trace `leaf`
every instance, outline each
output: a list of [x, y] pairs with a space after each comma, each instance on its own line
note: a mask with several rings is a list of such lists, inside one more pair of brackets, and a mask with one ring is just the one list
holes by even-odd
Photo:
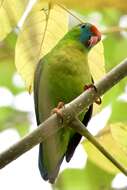
[[116, 141], [117, 142], [121, 145], [124, 150], [127, 151], [127, 123], [123, 123], [119, 122], [120, 123], [115, 123], [110, 125], [111, 132], [113, 137]]
[[103, 15], [103, 19], [104, 25], [113, 26], [118, 26], [119, 24], [120, 16], [121, 18], [122, 14], [120, 10], [113, 8], [107, 8], [109, 9], [105, 9], [101, 11], [102, 15]]
[[[110, 71], [113, 68], [123, 60], [125, 59], [127, 55], [126, 51], [124, 51], [127, 48], [127, 39], [126, 39], [122, 37], [118, 34], [117, 35], [113, 34], [115, 35], [108, 35], [103, 41], [105, 52], [105, 62], [106, 72]], [[102, 104], [103, 108], [104, 107], [112, 103], [112, 104], [115, 103], [119, 95], [120, 95], [125, 92], [124, 91], [127, 83], [127, 79], [125, 78], [116, 85], [109, 91], [105, 94]], [[122, 51], [120, 50], [124, 50]]]
[[[54, 2], [66, 5], [69, 8], [75, 8], [77, 11], [77, 9], [84, 10], [89, 10], [87, 9], [92, 10], [100, 10], [108, 8], [113, 8], [121, 10], [125, 12], [126, 12], [127, 8], [126, 0], [102, 0], [104, 1], [100, 0], [95, 0], [97, 1], [93, 0], [89, 1], [80, 0], [76, 1], [78, 0], [53, 0], [53, 2]], [[43, 1], [45, 0], [41, 0]]]
[[101, 79], [105, 74], [105, 65], [104, 50], [102, 41], [100, 42], [95, 46], [93, 47], [88, 56], [88, 62], [90, 67], [92, 78], [93, 76], [94, 81], [97, 81]]
[[[2, 86], [6, 87], [12, 92], [15, 94], [16, 94], [22, 91], [23, 89], [24, 88], [19, 88], [14, 85], [13, 82], [13, 78], [14, 74], [16, 71], [14, 64], [14, 54], [15, 46], [17, 38], [17, 35], [13, 32], [9, 34], [0, 44], [0, 86]], [[5, 78], [6, 75], [6, 80]]]
[[[110, 126], [108, 126], [100, 132], [96, 138], [114, 158], [120, 162], [126, 169], [127, 165], [127, 155], [126, 157], [127, 152], [124, 150], [123, 149], [121, 145], [115, 141], [110, 130]], [[113, 173], [111, 174], [115, 174], [119, 172], [120, 172], [103, 154], [98, 150], [96, 149], [94, 145], [93, 145], [88, 141], [84, 141], [83, 145], [88, 155], [88, 158], [99, 167], [108, 172]]]
[[19, 1], [13, 0], [9, 1], [11, 0], [1, 0], [0, 3], [0, 41], [4, 39], [7, 35], [9, 33], [10, 33], [12, 29], [16, 26], [24, 11], [28, 2], [28, 0]]
[[[93, 77], [94, 82], [98, 81], [99, 80], [104, 76], [106, 72], [105, 71], [105, 62], [104, 53], [104, 49], [102, 41], [100, 42], [95, 46], [92, 49], [88, 55], [88, 61], [92, 77]], [[93, 113], [94, 115], [98, 113], [100, 110], [101, 112], [102, 106], [95, 104], [94, 103], [93, 109], [94, 107], [93, 112], [95, 113]]]
[[15, 64], [18, 71], [21, 75], [24, 80], [29, 91], [31, 91], [33, 84], [34, 71], [39, 60], [53, 48], [64, 35], [67, 32], [68, 28], [68, 16], [67, 12], [63, 10], [63, 9], [56, 5], [47, 7], [46, 8], [43, 2], [37, 2], [33, 9], [27, 18], [23, 26], [23, 28], [19, 35], [16, 46]]
[[127, 39], [123, 37], [119, 34], [110, 34], [112, 35], [107, 35], [107, 36], [103, 41], [105, 52], [106, 67], [106, 71], [110, 71], [113, 67], [120, 63], [123, 59], [125, 59], [127, 55], [126, 52], [127, 51], [121, 51], [122, 48], [123, 50], [127, 48]]
[[112, 112], [110, 117], [108, 123], [115, 123], [119, 122], [123, 123], [127, 123], [127, 113], [126, 115], [127, 109], [127, 102], [116, 100], [118, 101], [114, 101], [112, 104]]
[[62, 190], [90, 190], [95, 189], [93, 190], [106, 189], [110, 189], [112, 180], [114, 176], [115, 175], [110, 174], [107, 172], [98, 167], [93, 163], [89, 160], [88, 160], [86, 165], [84, 169], [67, 169], [62, 172], [58, 178], [56, 185], [56, 188], [53, 189]]

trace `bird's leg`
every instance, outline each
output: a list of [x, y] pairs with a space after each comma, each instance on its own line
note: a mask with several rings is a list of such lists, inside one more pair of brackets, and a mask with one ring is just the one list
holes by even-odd
[[[88, 84], [90, 85], [85, 85], [84, 87], [84, 91], [85, 91], [91, 88], [95, 88], [93, 89], [97, 92], [95, 93], [98, 93], [97, 90], [96, 86], [93, 84]], [[95, 103], [99, 105], [103, 102], [102, 101], [100, 97], [99, 96], [95, 99]]]
[[63, 119], [63, 116], [61, 112], [60, 113], [60, 109], [64, 107], [64, 102], [59, 102], [56, 108], [55, 108], [51, 111], [51, 115], [52, 114], [56, 113], [59, 117]]

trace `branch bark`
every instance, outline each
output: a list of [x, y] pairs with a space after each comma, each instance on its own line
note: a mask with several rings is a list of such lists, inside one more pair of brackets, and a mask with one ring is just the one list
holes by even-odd
[[66, 104], [65, 108], [61, 109], [61, 113], [63, 114], [63, 125], [61, 125], [61, 122], [57, 117], [56, 114], [55, 114], [50, 117], [45, 121], [36, 129], [18, 142], [0, 154], [0, 169], [2, 168], [29, 150], [33, 147], [46, 139], [50, 136], [57, 132], [57, 131], [61, 129], [61, 127], [65, 126], [70, 123], [74, 121], [75, 117], [83, 110], [87, 108], [90, 104], [92, 104], [97, 97], [102, 95], [111, 88], [122, 79], [126, 76], [127, 76], [127, 59], [120, 64], [118, 65], [108, 73], [98, 82], [95, 85], [97, 89], [97, 93], [94, 89], [89, 89], [83, 93], [78, 97], [74, 100], [68, 104]]

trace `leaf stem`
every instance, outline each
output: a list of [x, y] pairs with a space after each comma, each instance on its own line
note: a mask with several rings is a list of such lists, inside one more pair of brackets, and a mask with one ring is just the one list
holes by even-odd
[[[103, 35], [113, 33], [118, 33], [123, 31], [127, 31], [127, 27], [123, 27], [113, 26], [114, 27], [110, 27], [104, 30], [102, 30], [102, 34], [105, 34]], [[84, 21], [80, 18], [74, 14], [68, 9], [64, 6], [58, 3], [56, 4], [67, 12], [72, 16], [78, 20], [81, 24], [84, 24], [86, 22]]]
[[72, 124], [72, 128], [76, 130], [79, 133], [88, 139], [99, 151], [113, 163], [119, 170], [127, 176], [127, 171], [120, 162], [119, 162], [105, 149], [96, 139], [87, 129], [78, 119], [76, 119], [71, 123], [70, 127]]
[[63, 9], [67, 12], [72, 16], [78, 20], [81, 24], [84, 24], [85, 22], [77, 16], [74, 14], [68, 9], [62, 5], [57, 3], [57, 5]]

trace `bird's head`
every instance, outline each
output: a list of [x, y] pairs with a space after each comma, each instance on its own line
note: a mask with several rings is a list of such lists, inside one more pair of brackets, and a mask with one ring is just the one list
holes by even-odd
[[80, 33], [80, 41], [84, 44], [86, 48], [90, 49], [95, 45], [101, 40], [101, 34], [97, 28], [93, 25], [89, 23], [85, 23], [81, 25], [80, 28], [81, 32]]

